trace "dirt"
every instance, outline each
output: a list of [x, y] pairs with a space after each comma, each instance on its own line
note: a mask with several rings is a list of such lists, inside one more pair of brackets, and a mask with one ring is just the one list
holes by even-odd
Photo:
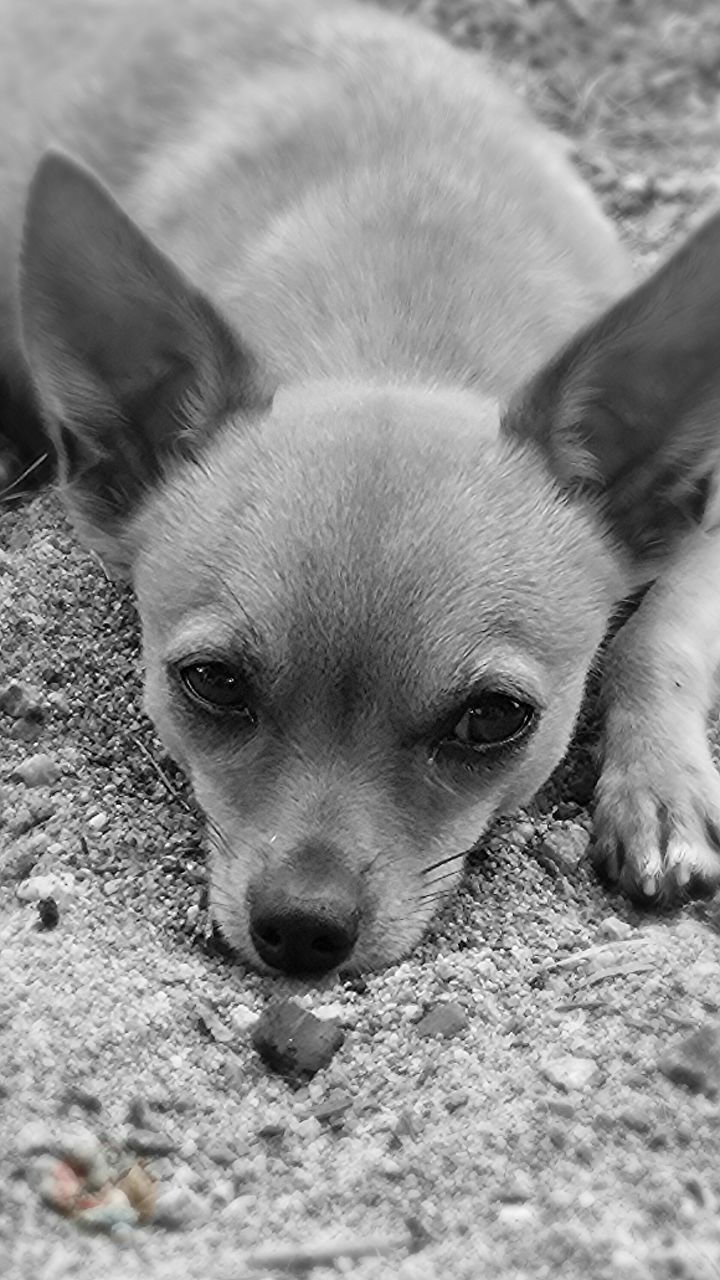
[[[590, 705], [576, 745], [533, 809], [501, 824], [470, 863], [463, 887], [414, 956], [383, 974], [312, 988], [263, 978], [234, 965], [208, 930], [200, 823], [182, 778], [165, 757], [140, 709], [138, 640], [132, 603], [77, 546], [51, 493], [18, 510], [8, 502], [0, 521], [0, 685], [19, 684], [3, 701], [0, 797], [0, 1272], [10, 1280], [273, 1277], [305, 1270], [318, 1280], [345, 1273], [363, 1280], [479, 1280], [717, 1280], [720, 1271], [720, 904], [688, 905], [673, 913], [638, 912], [597, 883], [586, 863], [596, 718]], [[422, 0], [408, 7], [460, 43], [490, 53], [540, 113], [573, 141], [579, 163], [621, 224], [642, 269], [717, 199], [716, 149], [720, 79], [720, 9], [710, 0], [682, 4], [609, 0]], [[41, 1199], [53, 1153], [68, 1156], [83, 1143], [96, 1146], [112, 1180], [139, 1162], [157, 1179], [157, 1210], [149, 1223], [90, 1231], [91, 1221], [55, 1213]], [[345, 1032], [331, 1062], [308, 1081], [273, 1075], [252, 1045], [256, 1017], [277, 997], [292, 997]]]

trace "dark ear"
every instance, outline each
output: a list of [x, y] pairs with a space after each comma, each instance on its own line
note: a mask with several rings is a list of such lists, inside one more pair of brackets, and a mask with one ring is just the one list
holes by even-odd
[[702, 517], [720, 459], [720, 214], [705, 224], [662, 268], [572, 341], [511, 403], [503, 420], [506, 433], [539, 444], [561, 485], [598, 494], [615, 535], [641, 564], [670, 552], [683, 532]]
[[129, 518], [175, 458], [194, 453], [232, 410], [256, 412], [269, 401], [252, 356], [242, 348], [224, 321], [205, 298], [142, 233], [92, 174], [62, 154], [49, 152], [40, 163], [29, 191], [21, 266], [21, 321], [27, 361], [58, 452], [66, 501], [85, 538], [117, 572], [128, 572], [130, 552], [122, 540]]

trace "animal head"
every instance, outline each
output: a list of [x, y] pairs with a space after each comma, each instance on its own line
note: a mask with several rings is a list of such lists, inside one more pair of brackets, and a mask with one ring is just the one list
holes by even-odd
[[133, 584], [142, 623], [147, 709], [169, 751], [186, 768], [209, 824], [212, 911], [227, 940], [251, 963], [294, 973], [380, 967], [408, 952], [462, 872], [462, 857], [497, 814], [527, 802], [563, 755], [575, 722], [589, 668], [616, 604], [659, 554], [668, 554], [698, 514], [715, 459], [712, 377], [720, 313], [708, 267], [720, 257], [720, 223], [711, 223], [666, 268], [580, 335], [502, 410], [481, 394], [443, 386], [325, 381], [273, 388], [252, 352], [252, 335], [240, 335], [143, 234], [92, 176], [61, 156], [42, 163], [30, 193], [22, 268], [22, 320], [27, 357], [58, 449], [66, 503], [84, 539]]

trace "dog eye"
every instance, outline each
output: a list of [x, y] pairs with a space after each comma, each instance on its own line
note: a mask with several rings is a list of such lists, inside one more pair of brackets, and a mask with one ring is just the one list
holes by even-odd
[[534, 706], [502, 693], [488, 691], [469, 707], [454, 727], [453, 739], [469, 746], [480, 748], [505, 744], [519, 737], [532, 721], [535, 711]]
[[248, 703], [248, 691], [246, 682], [236, 669], [229, 664], [219, 660], [209, 660], [188, 663], [178, 668], [178, 673], [185, 690], [193, 700], [219, 710], [242, 711], [252, 716]]

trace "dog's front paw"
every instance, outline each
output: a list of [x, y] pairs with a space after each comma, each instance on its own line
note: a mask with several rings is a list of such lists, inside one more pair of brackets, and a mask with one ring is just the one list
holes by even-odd
[[667, 741], [648, 731], [648, 726], [627, 726], [625, 735], [615, 734], [606, 747], [604, 767], [596, 790], [594, 860], [599, 870], [635, 898], [667, 900], [677, 896], [710, 897], [720, 884], [720, 778], [703, 738], [668, 746]]

